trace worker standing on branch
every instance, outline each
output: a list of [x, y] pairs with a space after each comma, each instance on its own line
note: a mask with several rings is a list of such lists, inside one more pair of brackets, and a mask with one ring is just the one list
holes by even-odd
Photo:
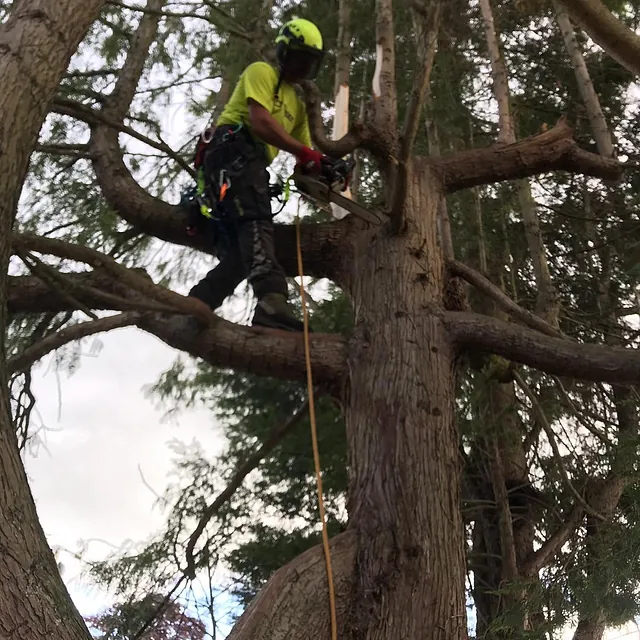
[[215, 310], [243, 279], [248, 279], [258, 300], [252, 324], [295, 331], [304, 329], [288, 302], [288, 290], [284, 272], [275, 255], [268, 168], [280, 150], [292, 153], [307, 171], [320, 172], [324, 156], [312, 148], [306, 107], [296, 93], [293, 84], [302, 80], [315, 78], [324, 56], [322, 35], [314, 24], [304, 19], [294, 19], [283, 25], [276, 39], [277, 70], [265, 62], [254, 62], [244, 70], [209, 139], [205, 139], [200, 152], [207, 193], [220, 212], [226, 238], [224, 249], [219, 252], [220, 262], [189, 293]]

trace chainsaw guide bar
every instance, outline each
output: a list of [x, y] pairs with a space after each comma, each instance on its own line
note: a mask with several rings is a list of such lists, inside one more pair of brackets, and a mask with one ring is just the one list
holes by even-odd
[[293, 175], [293, 180], [299, 192], [304, 196], [316, 202], [321, 206], [333, 203], [360, 218], [374, 225], [380, 225], [382, 222], [381, 218], [356, 202], [341, 195], [340, 192], [343, 187], [343, 183], [339, 181], [333, 185], [330, 185], [320, 177], [295, 171]]

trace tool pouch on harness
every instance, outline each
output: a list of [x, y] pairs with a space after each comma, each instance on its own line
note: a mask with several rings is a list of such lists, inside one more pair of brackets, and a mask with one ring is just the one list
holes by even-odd
[[220, 219], [238, 222], [271, 218], [269, 179], [266, 156], [263, 147], [254, 141], [248, 131], [241, 126], [219, 126], [202, 154], [202, 166], [209, 197], [216, 202]]

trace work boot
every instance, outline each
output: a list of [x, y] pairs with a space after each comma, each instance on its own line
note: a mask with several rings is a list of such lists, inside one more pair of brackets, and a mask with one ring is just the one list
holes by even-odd
[[296, 317], [285, 296], [280, 293], [268, 293], [257, 302], [252, 322], [252, 326], [261, 326], [291, 331], [304, 331], [304, 323]]

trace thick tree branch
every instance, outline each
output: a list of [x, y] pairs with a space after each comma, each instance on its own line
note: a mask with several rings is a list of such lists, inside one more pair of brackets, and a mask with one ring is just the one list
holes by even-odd
[[332, 140], [326, 136], [324, 129], [324, 122], [322, 116], [322, 105], [319, 90], [313, 82], [303, 81], [301, 85], [304, 91], [310, 129], [313, 141], [318, 148], [329, 156], [342, 157], [352, 152], [368, 140], [368, 130], [361, 122], [355, 122], [345, 136], [337, 140]]
[[[300, 334], [283, 331], [247, 327], [231, 323], [215, 316], [213, 322], [203, 328], [187, 317], [175, 315], [146, 313], [141, 314], [136, 326], [155, 335], [170, 346], [200, 358], [217, 367], [227, 368], [254, 374], [282, 379], [304, 381], [306, 375], [303, 340]], [[319, 385], [334, 388], [339, 385], [346, 374], [346, 342], [339, 336], [324, 334], [314, 334], [311, 339], [311, 358], [314, 369], [314, 377]]]
[[[327, 585], [323, 549], [319, 544], [302, 554], [274, 574], [238, 620], [227, 640], [316, 640], [330, 637], [329, 606], [317, 606], [327, 600]], [[330, 543], [332, 557], [334, 565], [334, 581], [338, 611], [338, 629], [344, 629], [349, 614], [355, 569], [356, 536], [354, 531], [349, 530], [333, 538]]]
[[247, 475], [259, 465], [264, 456], [275, 448], [283, 439], [289, 433], [294, 429], [305, 415], [309, 406], [309, 401], [305, 400], [299, 408], [285, 421], [277, 425], [260, 447], [250, 454], [236, 470], [225, 488], [210, 505], [206, 507], [196, 527], [188, 540], [185, 551], [188, 573], [194, 580], [195, 576], [195, 563], [194, 552], [195, 546], [210, 520], [223, 505], [230, 500], [236, 491], [242, 484]]
[[612, 159], [605, 158], [580, 149], [572, 138], [572, 128], [562, 119], [555, 127], [543, 133], [530, 137], [511, 145], [502, 146], [496, 145], [487, 148], [464, 151], [428, 161], [441, 178], [448, 193], [475, 186], [522, 178], [554, 170], [560, 170], [588, 175], [607, 180], [619, 179], [624, 169], [623, 165]]
[[9, 374], [12, 375], [30, 368], [35, 362], [51, 352], [69, 343], [92, 335], [135, 324], [138, 315], [134, 313], [123, 313], [112, 316], [78, 324], [60, 330], [48, 336], [16, 355], [8, 359], [7, 364]]
[[610, 12], [600, 0], [562, 0], [562, 4], [567, 8], [571, 16], [589, 35], [595, 41], [612, 57], [634, 74], [640, 75], [640, 37]]
[[481, 274], [470, 267], [460, 262], [453, 260], [449, 260], [448, 266], [452, 274], [461, 277], [481, 292], [490, 297], [502, 310], [523, 322], [530, 327], [548, 335], [561, 338], [564, 334], [541, 318], [533, 313], [521, 307], [510, 298], [499, 288]]
[[640, 379], [640, 352], [635, 349], [624, 349], [591, 344], [582, 344], [543, 335], [526, 328], [478, 314], [462, 312], [444, 312], [443, 319], [452, 338], [459, 347], [465, 349], [473, 349], [497, 354], [509, 359], [552, 374], [586, 380], [616, 383], [638, 383]]

